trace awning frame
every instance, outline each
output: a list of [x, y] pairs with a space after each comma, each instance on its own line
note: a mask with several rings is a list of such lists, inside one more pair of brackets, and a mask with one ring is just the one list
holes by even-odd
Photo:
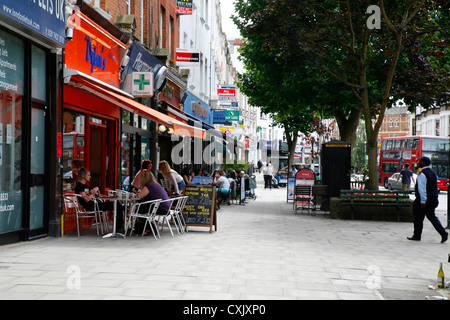
[[126, 110], [140, 115], [164, 126], [174, 129], [174, 133], [180, 135], [206, 139], [206, 131], [200, 128], [191, 126], [184, 123], [167, 115], [133, 100], [133, 96], [119, 89], [102, 82], [79, 71], [71, 69], [65, 69], [64, 74], [64, 83], [71, 86], [75, 87], [90, 93], [110, 102]]

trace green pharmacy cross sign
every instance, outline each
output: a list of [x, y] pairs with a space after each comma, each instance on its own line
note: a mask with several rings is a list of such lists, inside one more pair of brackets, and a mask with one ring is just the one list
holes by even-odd
[[134, 85], [137, 85], [139, 87], [139, 91], [140, 91], [144, 90], [145, 86], [151, 84], [150, 80], [146, 79], [144, 74], [140, 74], [139, 77], [139, 79], [135, 79], [134, 81]]
[[132, 75], [132, 90], [131, 94], [134, 96], [139, 97], [149, 97], [153, 96], [153, 73], [151, 72], [133, 72]]

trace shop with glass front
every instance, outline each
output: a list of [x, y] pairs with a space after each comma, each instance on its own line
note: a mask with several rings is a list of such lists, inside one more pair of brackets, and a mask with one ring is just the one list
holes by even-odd
[[[59, 219], [56, 214], [58, 205], [54, 198], [59, 196], [55, 186], [57, 182], [56, 130], [58, 122], [56, 114], [59, 106], [58, 64], [61, 60], [61, 48], [64, 44], [64, 20], [57, 19], [53, 14], [38, 12], [39, 6], [31, 2], [2, 0], [3, 10], [0, 14], [0, 245], [39, 238], [56, 232], [54, 227]], [[42, 34], [40, 30], [26, 24], [13, 13], [20, 12], [22, 17], [26, 17], [47, 30], [51, 30], [53, 37], [49, 38], [49, 34]]]

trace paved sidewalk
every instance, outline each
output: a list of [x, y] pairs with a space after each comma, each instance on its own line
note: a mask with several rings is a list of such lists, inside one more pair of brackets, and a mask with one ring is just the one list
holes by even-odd
[[[283, 299], [423, 299], [427, 296], [442, 295], [436, 290], [429, 290], [428, 285], [435, 285], [439, 262], [444, 262], [444, 272], [450, 276], [450, 266], [447, 262], [450, 246], [440, 243], [440, 237], [426, 220], [422, 242], [410, 242], [405, 238], [413, 233], [411, 223], [330, 220], [327, 215], [320, 213], [314, 215], [298, 212], [294, 214], [291, 203], [286, 203], [286, 188], [266, 190], [262, 187], [262, 175], [258, 175], [257, 200], [249, 200], [245, 206], [234, 205], [222, 207], [218, 214], [218, 231], [210, 234], [208, 228], [193, 228], [186, 234], [172, 238], [166, 229], [160, 240], [155, 241], [153, 237], [132, 237], [125, 239], [103, 239], [94, 235], [68, 235], [62, 238], [49, 238], [29, 243], [0, 247], [0, 299], [223, 299], [228, 300]], [[446, 220], [442, 211], [439, 215], [444, 225]]]

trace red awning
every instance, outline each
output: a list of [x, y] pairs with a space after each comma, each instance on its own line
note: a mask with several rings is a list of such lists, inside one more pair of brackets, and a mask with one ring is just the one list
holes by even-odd
[[179, 135], [188, 136], [205, 139], [206, 137], [206, 131], [203, 129], [190, 126], [176, 119], [144, 105], [130, 98], [133, 97], [132, 96], [116, 88], [108, 88], [92, 81], [85, 80], [81, 74], [73, 75], [68, 84], [88, 92], [101, 98], [109, 101], [128, 111], [138, 114], [150, 120], [163, 125], [169, 128], [173, 128], [175, 134]]

